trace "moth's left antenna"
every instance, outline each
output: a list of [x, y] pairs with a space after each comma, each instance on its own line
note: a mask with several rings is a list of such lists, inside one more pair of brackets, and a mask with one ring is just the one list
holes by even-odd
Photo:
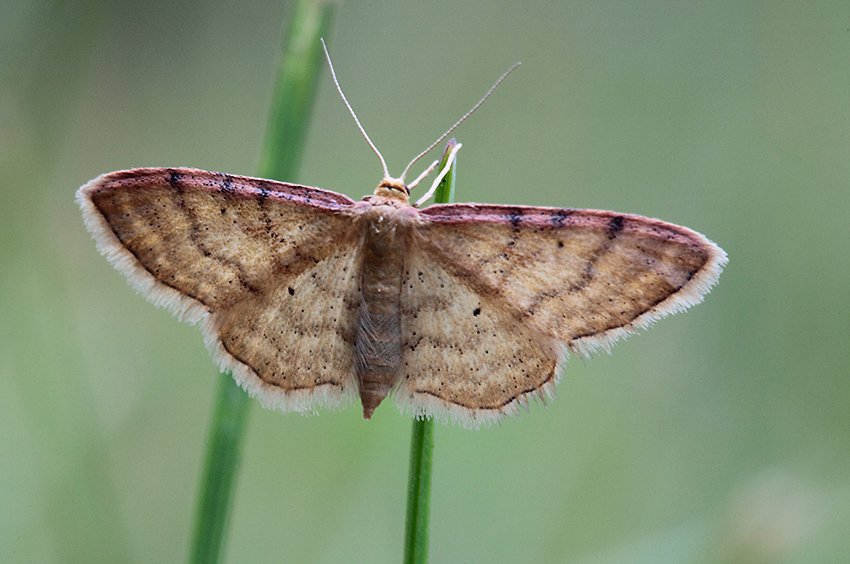
[[390, 177], [386, 163], [382, 155], [372, 141], [361, 124], [354, 111], [343, 92], [338, 81], [330, 56], [323, 38], [321, 40], [326, 57], [329, 64], [331, 74], [335, 85], [345, 105], [351, 114], [357, 126], [372, 149], [380, 159], [384, 174], [384, 179], [388, 180]]

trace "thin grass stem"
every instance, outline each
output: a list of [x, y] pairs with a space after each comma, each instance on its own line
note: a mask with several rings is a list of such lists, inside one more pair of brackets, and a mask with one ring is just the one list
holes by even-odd
[[[404, 564], [425, 564], [428, 558], [429, 538], [430, 500], [433, 460], [434, 436], [434, 422], [431, 417], [414, 420], [412, 429], [404, 549]], [[447, 173], [438, 185], [434, 195], [435, 203], [451, 203], [454, 199], [456, 176], [456, 159]], [[452, 150], [457, 142], [452, 138], [448, 143], [438, 170], [442, 170], [447, 164], [448, 159], [453, 158], [457, 152]]]

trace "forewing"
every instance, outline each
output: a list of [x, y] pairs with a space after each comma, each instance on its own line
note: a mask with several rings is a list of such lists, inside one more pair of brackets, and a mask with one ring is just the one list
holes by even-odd
[[578, 351], [604, 347], [636, 327], [644, 327], [656, 319], [698, 303], [716, 281], [726, 261], [725, 253], [705, 237], [689, 229], [645, 217], [604, 211], [466, 204], [430, 206], [420, 212], [425, 220], [418, 233], [431, 258], [477, 294], [510, 312], [511, 324], [523, 326]]
[[347, 211], [353, 202], [345, 196], [313, 188], [195, 170], [158, 168], [122, 171], [101, 176], [79, 189], [77, 199], [99, 249], [147, 299], [202, 327], [207, 345], [221, 367], [232, 371], [236, 379], [266, 406], [298, 411], [313, 410], [316, 405], [337, 406], [354, 397], [351, 346], [359, 290], [355, 278], [358, 243], [356, 228]]

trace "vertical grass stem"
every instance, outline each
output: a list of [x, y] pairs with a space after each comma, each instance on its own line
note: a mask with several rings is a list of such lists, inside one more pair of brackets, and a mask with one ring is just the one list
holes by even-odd
[[[414, 420], [412, 428], [404, 549], [404, 564], [425, 564], [428, 557], [429, 535], [430, 499], [433, 459], [434, 437], [434, 421], [430, 417]], [[452, 203], [454, 198], [456, 179], [456, 160], [435, 191], [435, 203]], [[442, 161], [436, 170], [442, 170], [445, 166], [452, 149], [456, 143], [455, 139], [450, 139], [447, 144]]]

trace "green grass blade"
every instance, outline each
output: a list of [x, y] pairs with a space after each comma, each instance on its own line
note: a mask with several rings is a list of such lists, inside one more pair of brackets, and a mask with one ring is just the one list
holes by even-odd
[[239, 466], [241, 447], [250, 400], [249, 396], [238, 386], [229, 373], [222, 373], [212, 418], [204, 463], [204, 468], [196, 516], [194, 533], [189, 562], [196, 564], [219, 563], [223, 549], [237, 471]]
[[332, 2], [313, 0], [300, 0], [296, 6], [288, 35], [289, 39], [281, 59], [266, 137], [259, 165], [259, 174], [263, 177], [293, 182], [297, 175], [305, 143], [305, 139], [319, 75], [325, 64], [320, 38], [328, 36], [332, 12]]
[[405, 532], [404, 559], [404, 564], [423, 564], [427, 562], [429, 538], [430, 492], [432, 472], [434, 421], [430, 417], [413, 421], [412, 433]]
[[[404, 549], [404, 564], [423, 564], [427, 562], [429, 539], [430, 496], [433, 460], [433, 449], [434, 421], [430, 417], [413, 421], [412, 429]], [[450, 203], [454, 201], [456, 178], [456, 160], [435, 191], [435, 203]], [[453, 139], [449, 139], [441, 163], [437, 170], [441, 171], [445, 166], [452, 149], [457, 142]]]
[[[320, 38], [328, 33], [332, 9], [328, 3], [312, 0], [300, 0], [295, 8], [283, 50], [267, 134], [259, 167], [260, 175], [269, 178], [294, 180], [301, 157], [317, 81], [323, 65]], [[213, 564], [221, 561], [233, 497], [250, 399], [229, 374], [222, 374], [208, 437], [189, 560], [193, 564]]]

